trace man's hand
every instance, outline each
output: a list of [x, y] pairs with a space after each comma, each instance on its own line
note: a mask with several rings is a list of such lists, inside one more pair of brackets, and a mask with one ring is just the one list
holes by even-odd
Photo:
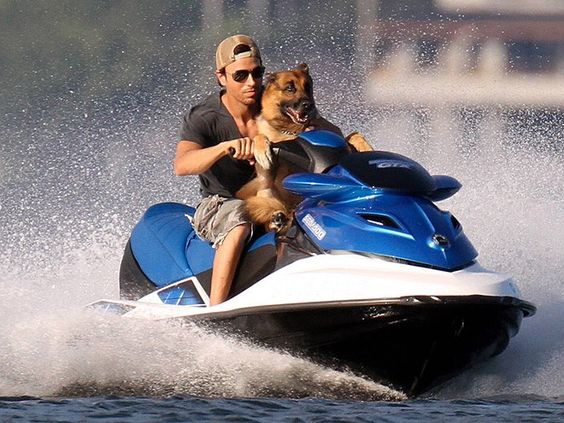
[[227, 154], [231, 154], [232, 157], [238, 160], [247, 160], [251, 164], [255, 164], [254, 155], [254, 147], [253, 140], [248, 137], [240, 138], [224, 142], [226, 149]]

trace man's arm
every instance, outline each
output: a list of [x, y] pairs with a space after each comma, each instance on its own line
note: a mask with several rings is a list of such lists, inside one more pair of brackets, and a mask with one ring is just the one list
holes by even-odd
[[185, 140], [181, 140], [177, 145], [174, 163], [175, 174], [178, 176], [193, 175], [197, 175], [206, 171], [221, 158], [233, 152], [232, 156], [236, 159], [253, 161], [254, 153], [253, 143], [250, 138], [246, 137], [222, 142], [214, 146], [204, 148], [199, 144], [193, 141]]

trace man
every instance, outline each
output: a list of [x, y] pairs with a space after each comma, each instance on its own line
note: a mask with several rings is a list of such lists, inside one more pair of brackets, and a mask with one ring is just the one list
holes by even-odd
[[197, 208], [193, 222], [196, 232], [200, 237], [213, 243], [216, 252], [213, 265], [210, 300], [210, 305], [218, 304], [226, 300], [246, 241], [252, 234], [252, 224], [245, 213], [243, 201], [235, 199], [235, 193], [254, 176], [253, 138], [257, 135], [256, 118], [260, 112], [260, 96], [264, 69], [258, 47], [250, 37], [243, 35], [236, 35], [223, 40], [218, 46], [216, 52], [216, 77], [222, 89], [219, 94], [211, 95], [202, 103], [194, 107], [185, 115], [178, 144], [174, 163], [176, 176], [199, 175], [201, 192], [204, 198]]
[[[185, 115], [174, 161], [176, 176], [199, 175], [201, 192], [204, 198], [196, 209], [193, 224], [198, 236], [212, 243], [216, 251], [213, 264], [210, 300], [210, 305], [220, 304], [227, 298], [246, 240], [252, 235], [252, 224], [245, 211], [244, 202], [235, 198], [235, 193], [254, 176], [254, 155], [252, 139], [258, 134], [256, 119], [260, 113], [260, 99], [264, 69], [258, 47], [250, 37], [243, 35], [236, 35], [223, 40], [218, 46], [216, 52], [216, 77], [222, 89], [219, 94], [213, 94], [202, 103], [194, 107]], [[338, 127], [321, 118], [316, 127], [331, 130], [342, 135]], [[231, 159], [230, 151], [234, 152]]]

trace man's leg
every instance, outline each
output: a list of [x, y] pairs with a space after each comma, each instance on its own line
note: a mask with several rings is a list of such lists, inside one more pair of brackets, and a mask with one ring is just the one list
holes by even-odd
[[226, 300], [229, 293], [236, 269], [247, 239], [251, 232], [251, 224], [241, 224], [232, 229], [227, 235], [222, 243], [216, 249], [213, 266], [211, 286], [210, 305], [219, 304]]

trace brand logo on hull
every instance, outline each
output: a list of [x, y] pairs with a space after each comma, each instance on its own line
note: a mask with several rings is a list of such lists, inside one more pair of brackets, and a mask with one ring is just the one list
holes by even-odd
[[384, 160], [378, 159], [376, 160], [369, 160], [368, 163], [370, 165], [376, 165], [376, 167], [381, 169], [390, 168], [404, 168], [409, 169], [413, 167], [409, 164], [404, 162], [393, 160]]
[[326, 235], [326, 231], [318, 224], [312, 216], [308, 213], [301, 219], [304, 224], [313, 234], [318, 240], [322, 240]]

